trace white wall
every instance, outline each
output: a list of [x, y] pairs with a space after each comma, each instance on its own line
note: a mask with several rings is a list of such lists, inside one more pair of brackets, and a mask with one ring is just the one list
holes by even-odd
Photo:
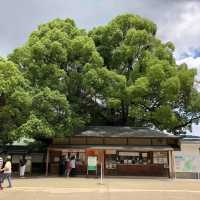
[[181, 152], [188, 154], [200, 156], [200, 142], [191, 141], [189, 142], [182, 142], [181, 145]]

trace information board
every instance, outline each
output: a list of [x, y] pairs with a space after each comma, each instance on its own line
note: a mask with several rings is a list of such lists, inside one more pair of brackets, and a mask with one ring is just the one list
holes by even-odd
[[88, 171], [96, 171], [97, 169], [97, 157], [95, 156], [89, 156], [88, 159]]
[[196, 155], [185, 154], [180, 152], [177, 152], [175, 156], [176, 172], [199, 172], [200, 170], [200, 156]]

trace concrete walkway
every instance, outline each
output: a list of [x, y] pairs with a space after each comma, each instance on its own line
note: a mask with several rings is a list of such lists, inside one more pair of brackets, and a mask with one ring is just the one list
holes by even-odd
[[[37, 177], [39, 178], [25, 179], [13, 179], [14, 187], [10, 189], [5, 188], [4, 190], [0, 192], [0, 199], [5, 199], [9, 200], [13, 199], [18, 200], [62, 200], [67, 199], [74, 200], [78, 199], [85, 200], [99, 200], [103, 199], [116, 200], [126, 198], [126, 200], [132, 199], [147, 200], [145, 199], [154, 200], [163, 200], [167, 199], [174, 200], [200, 200], [200, 180], [183, 180], [179, 179], [175, 180], [165, 179], [121, 179], [113, 178], [115, 179], [108, 178], [104, 180], [103, 185], [100, 184], [100, 179], [87, 178], [47, 178]], [[5, 187], [7, 183], [5, 181], [4, 185]]]

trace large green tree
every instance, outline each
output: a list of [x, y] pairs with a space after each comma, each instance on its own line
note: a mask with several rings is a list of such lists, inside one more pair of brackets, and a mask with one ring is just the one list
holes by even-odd
[[30, 82], [30, 86], [33, 91], [30, 111], [27, 120], [19, 129], [21, 133], [29, 133], [29, 135], [44, 135], [48, 136], [63, 135], [67, 134], [82, 126], [95, 124], [114, 125], [146, 126], [169, 131], [177, 134], [191, 128], [193, 122], [198, 123], [200, 116], [200, 96], [198, 91], [194, 87], [194, 83], [196, 70], [187, 68], [187, 65], [177, 65], [173, 53], [175, 47], [171, 42], [163, 43], [156, 36], [156, 25], [152, 22], [136, 15], [126, 14], [115, 18], [105, 26], [97, 27], [88, 32], [84, 30], [77, 28], [73, 20], [69, 19], [64, 20], [56, 19], [46, 24], [39, 26], [38, 29], [31, 34], [27, 42], [21, 47], [17, 49], [9, 56], [9, 60], [15, 63], [25, 78]]
[[19, 69], [26, 79], [29, 80], [32, 91], [32, 96], [31, 109], [28, 117], [26, 123], [19, 127], [17, 131], [19, 135], [28, 135], [40, 139], [44, 137], [53, 137], [59, 135], [65, 135], [73, 133], [77, 129], [84, 126], [90, 119], [88, 112], [85, 112], [84, 104], [81, 100], [85, 93], [82, 89], [82, 81], [84, 74], [84, 67], [87, 63], [93, 66], [102, 66], [103, 62], [102, 59], [97, 51], [93, 40], [89, 37], [85, 31], [77, 28], [72, 20], [68, 19], [64, 20], [56, 19], [48, 23], [40, 26], [31, 34], [26, 44], [22, 47], [15, 50], [8, 58], [18, 65]]
[[[94, 28], [89, 34], [93, 39], [96, 45], [97, 50], [103, 58], [106, 70], [120, 76], [125, 87], [119, 94], [116, 89], [112, 92], [105, 94], [104, 90], [100, 90], [93, 82], [87, 89], [91, 90], [91, 88], [105, 100], [107, 109], [103, 111], [109, 117], [109, 121], [124, 125], [129, 124], [135, 126], [146, 126], [155, 127], [162, 130], [164, 129], [174, 133], [179, 133], [191, 127], [192, 122], [199, 120], [200, 115], [199, 111], [200, 96], [198, 92], [194, 87], [194, 82], [196, 73], [196, 69], [188, 69], [187, 65], [182, 65], [178, 66], [173, 56], [174, 46], [171, 42], [163, 43], [155, 36], [156, 32], [156, 25], [150, 21], [134, 15], [126, 14], [117, 17], [105, 26]], [[88, 70], [87, 80], [88, 82], [92, 79], [105, 79], [102, 75], [97, 73], [96, 77], [94, 78], [93, 69]], [[110, 87], [113, 87], [113, 80], [115, 76], [111, 74], [110, 79]]]
[[6, 143], [10, 142], [16, 139], [18, 139], [18, 134], [14, 131], [27, 120], [31, 106], [31, 96], [28, 91], [29, 86], [28, 81], [24, 78], [22, 73], [21, 73], [17, 67], [17, 65], [11, 62], [4, 59], [0, 59], [0, 140], [1, 140]]

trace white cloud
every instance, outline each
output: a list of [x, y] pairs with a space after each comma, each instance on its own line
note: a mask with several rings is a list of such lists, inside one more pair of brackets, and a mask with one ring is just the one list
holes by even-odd
[[[200, 57], [194, 58], [191, 56], [189, 57], [187, 57], [180, 60], [177, 60], [177, 64], [187, 63], [185, 64], [187, 64], [189, 68], [195, 68], [197, 69], [197, 73], [196, 80], [200, 81]], [[200, 136], [200, 125], [197, 125], [193, 124], [192, 127], [192, 134], [195, 135]], [[198, 83], [196, 83], [195, 87], [196, 85], [196, 89], [197, 88], [199, 89], [200, 87]]]
[[200, 66], [200, 57], [195, 58], [191, 56], [189, 57], [188, 57], [178, 60], [177, 61], [178, 64], [184, 63], [188, 64], [188, 65], [191, 69], [191, 67], [194, 68], [192, 67], [199, 68]]
[[131, 13], [141, 15], [154, 21], [158, 26], [158, 36], [166, 41], [171, 40], [177, 48], [176, 54], [188, 51], [192, 48], [192, 49], [200, 47], [199, 41], [200, 29], [199, 23], [200, 19], [200, 0], [108, 0], [95, 1], [93, 0], [67, 0], [61, 0], [57, 1], [53, 0], [21, 0], [19, 1], [7, 0], [2, 2], [0, 9], [0, 25], [1, 29], [0, 34], [0, 55], [5, 55], [12, 51], [15, 48], [21, 45], [26, 41], [28, 36], [39, 24], [44, 23], [54, 18], [64, 18], [69, 17], [75, 19], [79, 27], [90, 29], [92, 27], [107, 23], [117, 15], [124, 13]]
[[187, 64], [189, 68], [196, 68], [197, 70], [197, 80], [200, 81], [200, 57], [197, 57], [195, 58], [191, 56], [190, 57], [182, 58], [184, 59], [177, 60], [177, 64], [187, 63], [185, 64]]
[[200, 20], [200, 1], [188, 1], [181, 4], [179, 1], [179, 5], [175, 6], [175, 9], [173, 9], [165, 14], [165, 21], [164, 19], [158, 30], [158, 36], [159, 36], [166, 41], [166, 40], [170, 40], [171, 41], [175, 44], [176, 48], [176, 56], [178, 56], [184, 52], [185, 52], [189, 53], [192, 49], [196, 49], [200, 48], [200, 40], [199, 36], [200, 34], [200, 28], [199, 24]]
[[200, 125], [197, 125], [193, 124], [192, 127], [192, 135], [200, 136]]

